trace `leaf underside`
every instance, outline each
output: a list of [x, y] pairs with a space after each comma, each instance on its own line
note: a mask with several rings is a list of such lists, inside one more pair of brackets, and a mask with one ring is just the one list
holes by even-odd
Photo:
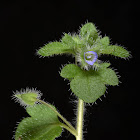
[[27, 108], [27, 111], [28, 113], [31, 117], [26, 118], [21, 121], [18, 126], [15, 135], [15, 140], [19, 140], [20, 137], [21, 139], [22, 140], [53, 140], [57, 137], [61, 135], [62, 131], [62, 129], [59, 125], [60, 122], [59, 121], [56, 114], [49, 108], [47, 106], [40, 104], [36, 104], [36, 105], [31, 107], [31, 106]]

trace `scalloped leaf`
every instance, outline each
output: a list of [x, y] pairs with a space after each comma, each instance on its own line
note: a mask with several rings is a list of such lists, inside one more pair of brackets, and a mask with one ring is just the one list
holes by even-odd
[[81, 68], [74, 64], [69, 64], [64, 67], [63, 68], [61, 71], [60, 76], [64, 78], [71, 79], [69, 78], [74, 78], [80, 71], [81, 73]]
[[98, 71], [98, 75], [102, 78], [101, 79], [105, 84], [115, 86], [119, 84], [119, 81], [117, 76], [115, 72], [116, 71], [111, 70], [113, 69], [107, 68], [106, 69], [102, 69]]
[[102, 54], [108, 54], [123, 58], [127, 58], [131, 55], [130, 54], [127, 50], [120, 46], [112, 45], [104, 47], [103, 47], [101, 51]]
[[39, 49], [37, 53], [42, 56], [49, 56], [61, 54], [66, 54], [64, 53], [68, 54], [66, 53], [73, 54], [74, 54], [73, 48], [69, 45], [59, 42], [52, 42], [48, 44], [47, 44], [43, 47]]
[[88, 103], [92, 103], [94, 102], [104, 94], [106, 90], [105, 84], [101, 81], [99, 76], [97, 76], [94, 74], [92, 75], [88, 72], [84, 72], [80, 74], [74, 77], [75, 78], [71, 81], [70, 86], [70, 87], [73, 93], [75, 94], [81, 99], [85, 102]]
[[69, 64], [64, 67], [61, 71], [60, 75], [64, 78], [70, 79], [70, 87], [73, 93], [84, 101], [84, 102], [89, 103], [95, 102], [98, 98], [104, 94], [106, 90], [106, 86], [104, 85], [114, 85], [112, 86], [118, 85], [119, 81], [117, 76], [115, 72], [111, 69], [109, 68], [106, 68], [110, 66], [110, 63], [104, 63], [100, 64], [100, 69], [97, 71], [92, 70], [86, 71], [81, 69], [81, 68], [74, 64]]
[[31, 117], [26, 118], [21, 121], [18, 126], [15, 135], [15, 140], [20, 140], [18, 139], [25, 140], [54, 140], [55, 138], [60, 136], [62, 132], [62, 128], [59, 126], [59, 122], [60, 123], [56, 114], [48, 107], [42, 104], [36, 104], [36, 105], [31, 107], [31, 106], [27, 108], [27, 111], [28, 113]]

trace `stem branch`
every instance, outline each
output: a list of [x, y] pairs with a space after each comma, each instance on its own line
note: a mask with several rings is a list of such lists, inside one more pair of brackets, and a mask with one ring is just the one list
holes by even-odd
[[[39, 102], [49, 107], [52, 110], [58, 115], [58, 117], [60, 117], [63, 120], [63, 122], [67, 124], [67, 126], [64, 124], [63, 127], [66, 128], [67, 130], [70, 131], [72, 134], [76, 136], [77, 135], [77, 132], [75, 129], [59, 112], [55, 110], [51, 105], [41, 100], [38, 100], [38, 102]], [[61, 123], [61, 126], [62, 126], [62, 123]], [[67, 127], [68, 126], [68, 127]]]
[[64, 128], [66, 129], [72, 134], [76, 137], [77, 133], [70, 128], [66, 125], [64, 123], [60, 123], [59, 125]]

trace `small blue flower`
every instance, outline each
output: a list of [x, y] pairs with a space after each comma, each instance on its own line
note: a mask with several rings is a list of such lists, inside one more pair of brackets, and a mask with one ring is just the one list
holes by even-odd
[[102, 62], [99, 60], [98, 59], [98, 53], [94, 51], [91, 50], [93, 49], [89, 46], [86, 46], [83, 50], [79, 51], [76, 55], [76, 60], [81, 67], [83, 69], [88, 70], [92, 68], [94, 70], [98, 70], [98, 69], [100, 65], [98, 65]]
[[87, 51], [89, 52], [84, 52], [84, 59], [86, 63], [92, 66], [96, 61], [98, 57], [97, 53], [93, 51]]

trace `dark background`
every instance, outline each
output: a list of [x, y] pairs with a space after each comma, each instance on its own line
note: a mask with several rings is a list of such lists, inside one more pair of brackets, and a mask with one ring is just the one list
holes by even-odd
[[[129, 60], [116, 59], [113, 57], [103, 57], [103, 60], [109, 60], [114, 68], [118, 71], [121, 76], [120, 81], [122, 82], [119, 86], [113, 87], [109, 86], [106, 94], [106, 98], [102, 97], [102, 102], [97, 99], [97, 105], [87, 106], [85, 116], [84, 138], [87, 140], [93, 139], [98, 140], [106, 139], [111, 140], [126, 140], [130, 138], [134, 139], [136, 126], [138, 119], [136, 119], [138, 111], [138, 100], [137, 102], [138, 93], [137, 89], [139, 81], [137, 82], [138, 75], [137, 71], [139, 63], [138, 61], [139, 45], [138, 41], [139, 31], [138, 33], [139, 11], [138, 3], [130, 0], [120, 0], [114, 1], [108, 0], [104, 1], [86, 0], [72, 0], [68, 1], [64, 0], [56, 1], [45, 1], [47, 2], [39, 1], [29, 2], [18, 0], [20, 1], [9, 1], [11, 2], [4, 1], [0, 6], [0, 17], [2, 40], [4, 43], [1, 47], [1, 56], [4, 57], [0, 60], [5, 64], [1, 69], [3, 70], [2, 75], [2, 90], [4, 87], [4, 91], [1, 94], [1, 113], [0, 118], [1, 132], [0, 139], [4, 140], [6, 139], [10, 140], [14, 134], [16, 123], [21, 121], [22, 118], [28, 116], [25, 110], [20, 105], [15, 103], [11, 98], [13, 91], [20, 90], [21, 88], [32, 87], [36, 88], [43, 93], [42, 99], [44, 99], [57, 107], [61, 114], [66, 117], [69, 122], [74, 122], [75, 112], [74, 114], [75, 104], [70, 102], [76, 100], [75, 96], [70, 95], [72, 91], [68, 91], [67, 81], [64, 82], [62, 78], [59, 75], [61, 65], [74, 61], [71, 57], [63, 56], [58, 56], [50, 58], [40, 58], [35, 55], [37, 49], [38, 49], [50, 41], [60, 40], [64, 32], [77, 32], [81, 25], [88, 21], [94, 23], [101, 32], [102, 36], [106, 35], [110, 37], [113, 44], [118, 44], [124, 46], [131, 52], [133, 57]], [[72, 140], [76, 139], [71, 135], [66, 130], [58, 140]], [[7, 100], [3, 100], [5, 96]]]

